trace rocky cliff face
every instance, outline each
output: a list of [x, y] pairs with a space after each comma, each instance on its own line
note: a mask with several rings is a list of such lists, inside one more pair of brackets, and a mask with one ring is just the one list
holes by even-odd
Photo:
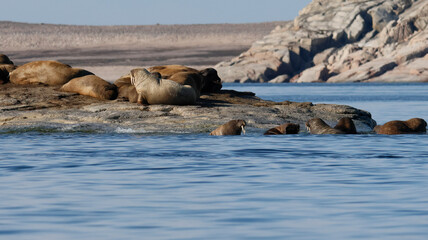
[[216, 68], [224, 82], [346, 82], [379, 81], [387, 82], [402, 81], [428, 81], [428, 0], [315, 0], [299, 12], [299, 16], [292, 22], [279, 26], [261, 40], [254, 43], [248, 51], [229, 61], [217, 64]]

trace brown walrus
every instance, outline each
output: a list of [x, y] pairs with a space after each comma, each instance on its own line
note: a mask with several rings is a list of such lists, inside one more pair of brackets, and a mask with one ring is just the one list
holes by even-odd
[[134, 84], [133, 86], [131, 82], [131, 78], [130, 74], [127, 74], [118, 79], [114, 82], [114, 85], [116, 85], [118, 90], [118, 99], [122, 99], [127, 100], [132, 103], [137, 103], [138, 99], [138, 94], [136, 90]]
[[202, 93], [218, 92], [222, 88], [221, 79], [219, 78], [216, 70], [212, 68], [207, 68], [200, 71], [186, 66], [180, 65], [166, 65], [162, 66], [156, 66], [148, 68], [148, 71], [153, 72], [159, 72], [162, 76], [162, 78], [172, 80], [184, 85], [190, 85], [194, 88], [199, 97], [201, 92]]
[[273, 135], [290, 134], [298, 134], [300, 129], [300, 127], [298, 124], [290, 123], [286, 123], [268, 130], [263, 134], [266, 135]]
[[388, 122], [383, 125], [379, 125], [374, 128], [374, 131], [379, 134], [395, 135], [396, 134], [409, 134], [422, 133], [426, 133], [427, 123], [424, 119], [418, 118], [413, 118], [406, 121], [401, 121], [397, 120]]
[[173, 81], [159, 78], [158, 75], [154, 75], [149, 72], [143, 68], [140, 68], [131, 70], [131, 82], [135, 87], [136, 91], [138, 94], [138, 103], [143, 104], [156, 104], [179, 105], [192, 105], [196, 103], [196, 94], [194, 90], [191, 86], [187, 85], [182, 85]]
[[306, 123], [307, 130], [312, 134], [344, 134], [346, 133], [338, 129], [333, 128], [326, 124], [322, 119], [318, 118], [315, 118], [308, 120]]
[[[134, 85], [131, 82], [131, 76], [130, 74], [126, 74], [118, 79], [114, 82], [114, 85], [116, 85], [118, 90], [118, 97], [116, 98], [126, 100], [132, 103], [137, 103], [138, 99], [138, 94], [136, 90]], [[152, 74], [159, 78], [161, 78], [160, 74], [156, 72], [152, 72]]]
[[357, 134], [356, 128], [354, 123], [351, 118], [347, 117], [343, 117], [345, 118], [341, 118], [334, 128], [335, 129], [337, 129], [345, 133], [346, 134]]
[[73, 92], [81, 94], [79, 95], [84, 95], [89, 96], [103, 100], [111, 100], [116, 99], [118, 94], [116, 85], [110, 83], [106, 81], [95, 75], [88, 75], [81, 77], [72, 79], [67, 83], [63, 85], [60, 89], [60, 91]]
[[217, 71], [213, 68], [207, 68], [200, 71], [200, 73], [204, 79], [204, 86], [201, 91], [203, 93], [215, 93], [220, 91], [222, 87], [222, 85], [220, 77], [218, 75]]
[[232, 120], [222, 125], [210, 133], [210, 135], [218, 136], [225, 135], [241, 135], [241, 130], [245, 135], [245, 130], [246, 122], [243, 120]]
[[8, 56], [4, 54], [0, 54], [0, 64], [9, 64], [14, 65], [14, 63], [10, 60]]
[[184, 66], [180, 65], [166, 65], [164, 66], [155, 66], [147, 69], [150, 73], [157, 72], [161, 74], [163, 79], [171, 80], [183, 85], [190, 85], [195, 91], [198, 98], [205, 83], [203, 77], [198, 70]]
[[0, 84], [3, 84], [9, 82], [9, 76], [10, 72], [11, 72], [16, 69], [16, 66], [12, 64], [0, 64]]
[[93, 75], [93, 73], [82, 69], [72, 68], [71, 66], [55, 61], [35, 61], [23, 65], [19, 67], [10, 74], [9, 78], [11, 83], [18, 84], [35, 84], [58, 85], [62, 85], [74, 78], [80, 77], [88, 75]]

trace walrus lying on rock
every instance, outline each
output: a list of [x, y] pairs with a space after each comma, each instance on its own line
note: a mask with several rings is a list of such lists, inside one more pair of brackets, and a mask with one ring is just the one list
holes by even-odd
[[9, 82], [9, 73], [16, 69], [16, 67], [12, 61], [11, 61], [7, 55], [1, 54], [0, 55], [0, 84], [3, 84]]
[[3, 84], [9, 82], [9, 76], [10, 72], [14, 71], [16, 68], [16, 66], [12, 64], [0, 64], [0, 84]]
[[82, 69], [72, 68], [71, 66], [55, 61], [35, 61], [22, 65], [12, 72], [11, 72], [9, 77], [11, 82], [15, 84], [34, 84], [57, 85], [62, 85], [74, 78], [80, 77], [88, 75], [93, 75], [93, 73]]
[[283, 124], [274, 128], [270, 129], [263, 134], [266, 135], [273, 135], [290, 134], [298, 134], [300, 129], [300, 127], [298, 124], [290, 123], [286, 123], [284, 124]]
[[424, 119], [418, 118], [413, 118], [406, 121], [401, 121], [397, 120], [388, 122], [383, 125], [379, 125], [374, 128], [374, 131], [379, 134], [395, 135], [396, 134], [407, 134], [426, 133], [427, 123]]
[[326, 124], [322, 119], [318, 118], [314, 118], [312, 119], [311, 119], [306, 122], [306, 126], [308, 130], [311, 134], [354, 134], [356, 133], [356, 129], [354, 124], [352, 120], [348, 118], [344, 118], [340, 119], [337, 125], [333, 128]]
[[14, 65], [14, 63], [10, 60], [8, 56], [4, 54], [0, 54], [0, 64], [9, 64]]
[[[192, 68], [181, 65], [166, 65], [162, 66], [156, 66], [146, 69], [153, 74], [160, 74], [162, 79], [166, 79], [171, 80], [183, 85], [187, 85], [191, 86], [194, 90], [198, 99], [202, 92], [203, 93], [218, 92], [222, 88], [221, 79], [219, 78], [215, 69], [211, 68], [204, 69], [200, 71]], [[137, 98], [138, 94], [131, 83], [131, 78], [130, 74], [126, 74], [113, 83], [118, 87], [118, 98], [128, 100], [131, 102], [137, 102]]]
[[136, 90], [134, 85], [132, 85], [131, 80], [130, 74], [123, 76], [114, 82], [114, 85], [116, 85], [118, 90], [118, 99], [122, 99], [127, 100], [132, 103], [137, 103], [138, 99], [138, 94]]
[[232, 120], [222, 125], [210, 133], [210, 135], [218, 136], [227, 135], [241, 135], [241, 133], [242, 131], [245, 135], [245, 130], [246, 122], [243, 120]]
[[148, 71], [153, 72], [157, 72], [161, 74], [162, 78], [172, 80], [183, 85], [188, 85], [192, 86], [199, 97], [203, 93], [218, 92], [222, 87], [221, 80], [218, 75], [216, 70], [212, 68], [207, 68], [199, 71], [199, 70], [181, 65], [166, 65], [162, 66], [156, 66], [148, 68]]
[[187, 85], [182, 85], [173, 81], [159, 78], [158, 75], [154, 75], [149, 72], [144, 68], [140, 68], [131, 70], [131, 82], [135, 87], [138, 97], [137, 102], [141, 104], [155, 104], [178, 105], [192, 105], [196, 103], [196, 94], [194, 90], [191, 86]]
[[60, 91], [73, 92], [81, 94], [79, 95], [84, 95], [89, 96], [103, 100], [111, 100], [116, 99], [118, 93], [116, 85], [110, 83], [104, 80], [97, 76], [93, 75], [89, 75], [81, 77], [72, 79], [67, 83], [63, 85], [60, 89]]

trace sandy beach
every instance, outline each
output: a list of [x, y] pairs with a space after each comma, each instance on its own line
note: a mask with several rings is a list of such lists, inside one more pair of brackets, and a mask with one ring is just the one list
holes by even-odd
[[221, 61], [228, 60], [247, 50], [254, 41], [262, 38], [278, 25], [284, 24], [286, 22], [274, 22], [247, 24], [209, 24], [187, 25], [160, 25], [138, 26], [86, 26], [18, 23], [12, 22], [0, 22], [0, 48], [3, 54], [8, 55], [15, 64], [21, 65], [31, 61], [42, 60], [56, 60], [70, 65], [74, 67], [84, 68], [109, 81], [113, 81], [125, 74], [132, 68], [168, 64], [180, 64], [200, 68], [212, 66]]

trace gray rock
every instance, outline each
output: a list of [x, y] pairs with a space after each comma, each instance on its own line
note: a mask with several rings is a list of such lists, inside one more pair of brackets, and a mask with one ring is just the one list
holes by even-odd
[[337, 49], [333, 48], [329, 48], [315, 55], [313, 59], [313, 63], [316, 65], [322, 64], [323, 63], [327, 63], [329, 58], [334, 52]]
[[[0, 131], [23, 129], [45, 128], [55, 131], [80, 131], [158, 133], [208, 133], [227, 121], [235, 119], [246, 119], [248, 127], [253, 131], [261, 133], [268, 129], [288, 121], [300, 124], [304, 130], [304, 123], [310, 118], [319, 117], [329, 122], [336, 122], [342, 117], [349, 117], [354, 120], [360, 131], [369, 132], [376, 124], [368, 112], [347, 106], [339, 105], [287, 102], [276, 102], [266, 101], [258, 98], [252, 93], [223, 90], [219, 93], [203, 95], [196, 105], [184, 106], [158, 105], [151, 105], [145, 106], [127, 102], [116, 101], [101, 101], [90, 97], [78, 95], [64, 95], [60, 98], [55, 95], [57, 91], [53, 87], [32, 86], [31, 90], [35, 95], [28, 95], [20, 101], [15, 101], [28, 91], [26, 87], [9, 85], [0, 87], [0, 95], [6, 92], [12, 93], [0, 104]], [[39, 97], [42, 92], [44, 94], [43, 98]]]
[[282, 74], [284, 75], [280, 75], [273, 79], [268, 82], [270, 83], [280, 83], [289, 82], [290, 80], [290, 76], [286, 74]]
[[[382, 79], [380, 76], [392, 71], [395, 67], [425, 56], [428, 43], [424, 37], [427, 33], [428, 19], [428, 1], [414, 0], [375, 0], [371, 1], [361, 0], [315, 0], [299, 12], [299, 16], [291, 23], [276, 27], [271, 33], [253, 44], [249, 50], [238, 57], [226, 62], [219, 63], [216, 67], [224, 82], [268, 82], [284, 74], [295, 80], [310, 73], [314, 75], [314, 65], [326, 64], [326, 68], [330, 71], [329, 77], [333, 77], [327, 82], [348, 81], [371, 81], [371, 78]], [[306, 77], [299, 81], [310, 81]], [[390, 63], [386, 58], [394, 59]], [[305, 73], [307, 68], [313, 68]], [[382, 65], [376, 67], [377, 62]], [[314, 81], [320, 81], [319, 77]]]
[[294, 82], [298, 83], [319, 82], [323, 82], [327, 80], [329, 75], [329, 71], [326, 66], [325, 64], [319, 64], [319, 65], [309, 68], [302, 72], [299, 78], [293, 81]]
[[331, 83], [344, 82], [358, 82], [367, 81], [373, 78], [381, 75], [388, 71], [394, 69], [397, 65], [395, 61], [387, 58], [381, 58], [383, 59], [378, 59], [371, 61], [356, 68], [353, 68], [347, 71], [341, 73], [326, 80]]

